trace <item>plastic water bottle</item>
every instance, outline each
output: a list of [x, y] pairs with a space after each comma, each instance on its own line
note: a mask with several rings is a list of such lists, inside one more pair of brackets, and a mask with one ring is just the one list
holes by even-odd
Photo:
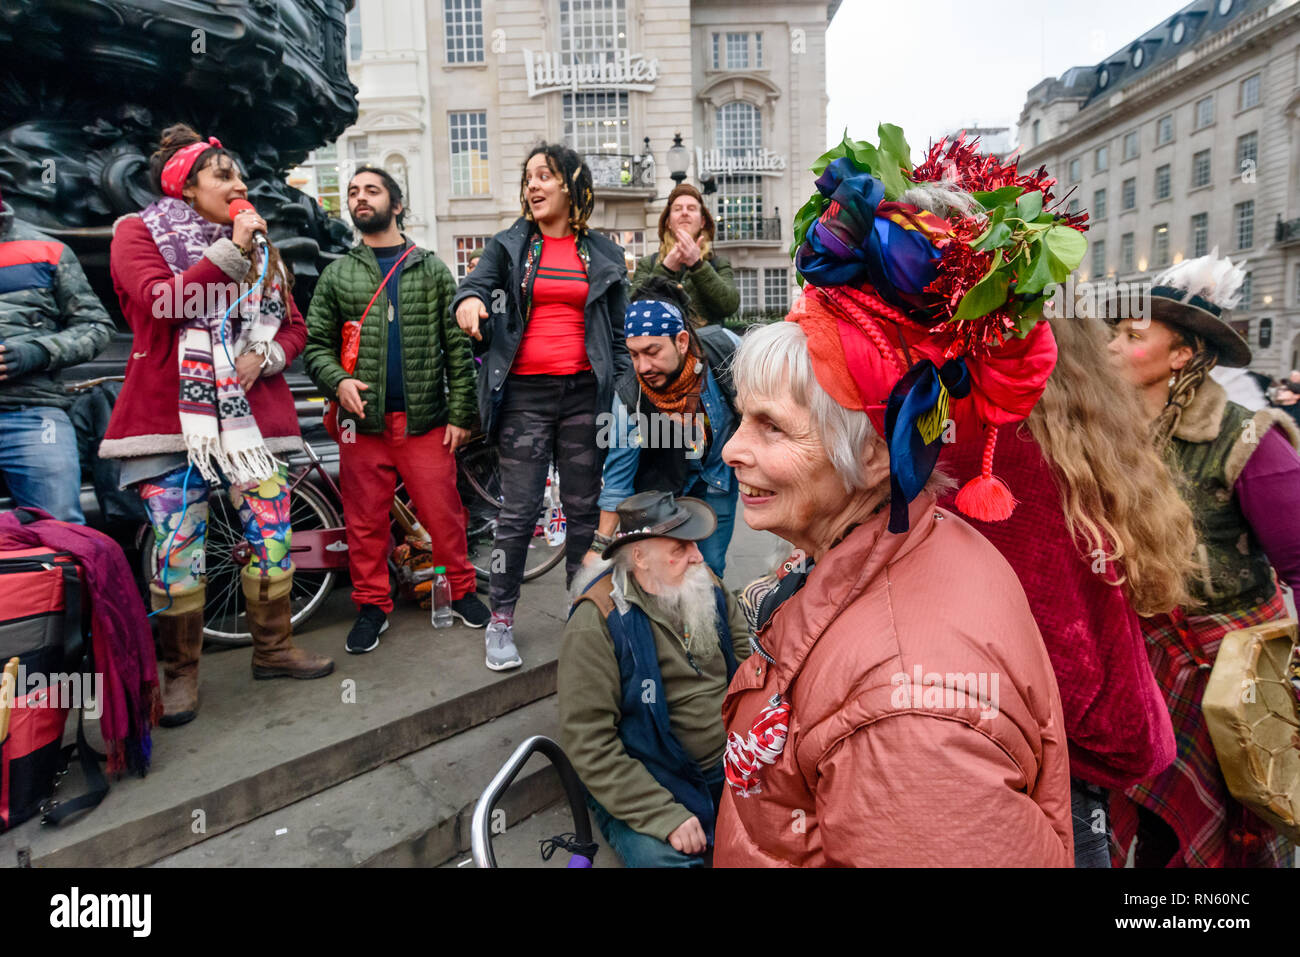
[[450, 583], [446, 575], [446, 566], [435, 566], [434, 571], [434, 577], [432, 589], [432, 609], [431, 620], [434, 628], [445, 628], [452, 627], [453, 623], [451, 608], [452, 599]]

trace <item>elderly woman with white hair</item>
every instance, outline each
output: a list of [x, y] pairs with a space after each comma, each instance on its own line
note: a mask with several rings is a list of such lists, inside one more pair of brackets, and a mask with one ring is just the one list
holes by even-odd
[[[956, 440], [985, 439], [984, 472], [958, 497], [958, 508], [978, 517], [1004, 517], [1015, 501], [991, 472], [996, 426], [1027, 416], [1054, 365], [1055, 347], [1047, 324], [1030, 321], [1024, 336], [986, 334], [1000, 319], [947, 322], [932, 293], [946, 288], [953, 311], [964, 288], [951, 274], [971, 258], [984, 221], [939, 200], [929, 210], [914, 204], [961, 188], [1015, 200], [1052, 183], [987, 164], [961, 142], [937, 144], [925, 165], [912, 170], [905, 154], [894, 157], [911, 182], [898, 186], [853, 154], [826, 165], [814, 206], [795, 264], [810, 285], [785, 320], [746, 335], [733, 368], [743, 421], [723, 452], [739, 483], [746, 523], [791, 541], [803, 554], [761, 602], [753, 654], [736, 673], [723, 705], [729, 740], [714, 859], [718, 866], [1071, 866], [1073, 854], [1068, 761], [1061, 703], [1050, 662], [1019, 580], [995, 547], [956, 515], [936, 506], [934, 462], [952, 424], [949, 403], [969, 396], [975, 416], [958, 417]], [[944, 190], [915, 189], [946, 171]], [[1039, 231], [1074, 228], [1049, 216]], [[975, 256], [974, 282], [989, 269]], [[895, 131], [882, 126], [882, 153]]]

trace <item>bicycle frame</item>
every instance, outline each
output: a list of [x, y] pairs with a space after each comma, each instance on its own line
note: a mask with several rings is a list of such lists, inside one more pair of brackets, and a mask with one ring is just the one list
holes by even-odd
[[[576, 840], [581, 843], [592, 843], [591, 823], [585, 801], [585, 790], [571, 763], [558, 743], [546, 736], [536, 735], [523, 741], [494, 777], [480, 797], [474, 809], [471, 826], [471, 849], [475, 866], [481, 868], [493, 868], [497, 866], [492, 847], [491, 825], [492, 811], [534, 752], [540, 752], [551, 761], [561, 779], [574, 821]], [[591, 868], [594, 860], [579, 854], [573, 854], [567, 868]]]

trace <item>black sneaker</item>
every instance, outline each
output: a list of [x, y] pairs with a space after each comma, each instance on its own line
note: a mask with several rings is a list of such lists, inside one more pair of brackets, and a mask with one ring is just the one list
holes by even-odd
[[461, 598], [452, 602], [451, 607], [452, 615], [457, 618], [468, 627], [477, 629], [485, 627], [491, 617], [488, 609], [478, 597], [471, 591]]
[[379, 646], [379, 635], [389, 627], [386, 615], [378, 606], [367, 604], [362, 607], [356, 620], [347, 637], [346, 644], [346, 652], [353, 654], [360, 654], [372, 651]]

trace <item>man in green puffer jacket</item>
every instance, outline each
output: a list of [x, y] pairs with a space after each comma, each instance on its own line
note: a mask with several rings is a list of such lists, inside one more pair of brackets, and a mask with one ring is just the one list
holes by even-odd
[[467, 557], [465, 518], [456, 483], [455, 450], [468, 439], [477, 414], [476, 373], [469, 341], [449, 311], [457, 287], [448, 268], [433, 253], [418, 247], [400, 232], [404, 211], [400, 187], [386, 171], [363, 166], [348, 184], [348, 211], [363, 241], [322, 272], [307, 314], [308, 340], [303, 355], [306, 373], [338, 408], [340, 471], [354, 600], [360, 613], [347, 638], [346, 651], [359, 654], [376, 649], [392, 605], [388, 576], [389, 512], [399, 474], [425, 530], [431, 536], [434, 562], [445, 567], [452, 594], [452, 615], [471, 627], [484, 627], [489, 612], [475, 595], [476, 574]]
[[730, 263], [712, 251], [715, 223], [700, 193], [691, 185], [683, 183], [673, 188], [659, 220], [660, 251], [639, 259], [632, 279], [630, 300], [636, 300], [642, 286], [653, 276], [665, 277], [679, 284], [689, 296], [694, 313], [707, 324], [719, 324], [737, 312], [740, 299]]

